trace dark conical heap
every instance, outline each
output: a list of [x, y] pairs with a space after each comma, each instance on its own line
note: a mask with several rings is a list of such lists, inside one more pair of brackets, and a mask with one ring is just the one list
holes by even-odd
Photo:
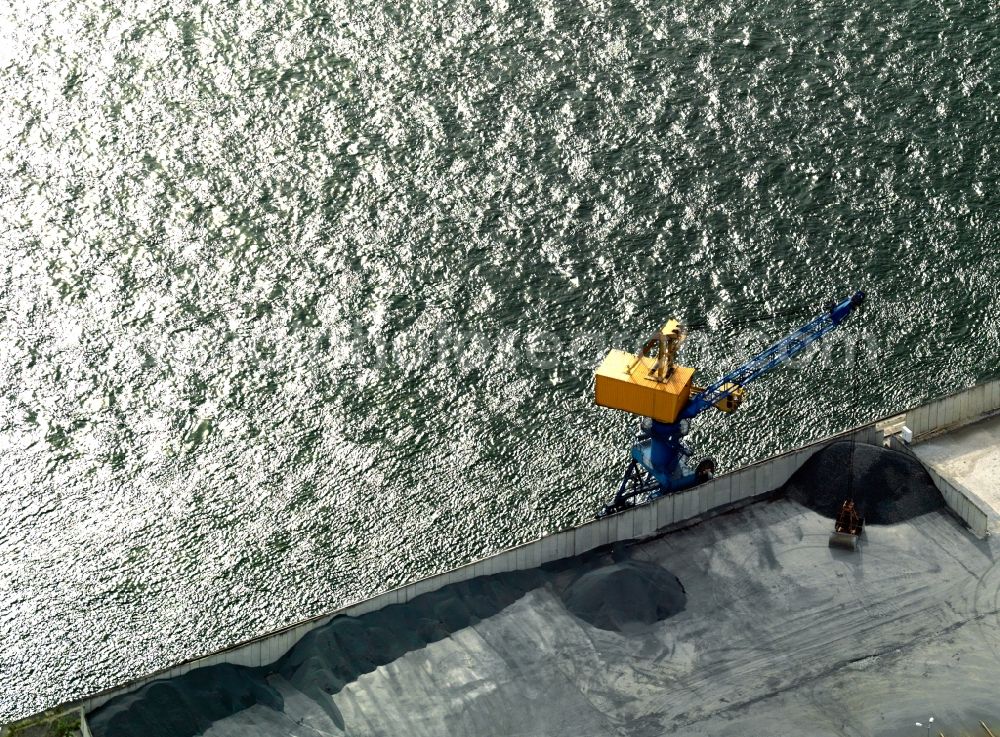
[[622, 632], [633, 626], [653, 624], [683, 611], [686, 605], [686, 594], [683, 586], [676, 576], [655, 563], [638, 560], [629, 560], [597, 568], [581, 575], [563, 592], [562, 597], [567, 609], [581, 619], [601, 629]]
[[816, 453], [793, 475], [783, 488], [788, 497], [830, 519], [835, 519], [844, 501], [853, 495], [858, 510], [866, 524], [892, 524], [902, 522], [944, 507], [944, 499], [921, 464], [913, 457], [901, 452], [861, 443], [854, 444], [852, 457], [852, 442], [838, 441], [827, 446]]

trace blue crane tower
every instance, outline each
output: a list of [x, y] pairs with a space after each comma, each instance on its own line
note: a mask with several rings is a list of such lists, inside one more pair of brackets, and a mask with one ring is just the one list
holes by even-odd
[[676, 356], [684, 335], [677, 321], [672, 319], [646, 342], [638, 354], [615, 350], [610, 351], [596, 372], [595, 401], [598, 405], [624, 410], [642, 417], [627, 469], [613, 501], [603, 507], [598, 517], [616, 513], [657, 497], [688, 488], [711, 478], [716, 470], [714, 459], [704, 458], [693, 470], [687, 462], [692, 453], [683, 441], [695, 417], [713, 407], [727, 413], [735, 411], [743, 401], [746, 386], [798, 355], [810, 345], [837, 328], [865, 301], [865, 292], [859, 291], [839, 303], [830, 302], [823, 313], [708, 386], [702, 387], [693, 384], [694, 369], [676, 365]]

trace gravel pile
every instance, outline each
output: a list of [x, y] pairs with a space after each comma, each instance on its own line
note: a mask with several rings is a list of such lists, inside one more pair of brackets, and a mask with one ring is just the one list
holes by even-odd
[[789, 497], [828, 518], [835, 519], [843, 502], [853, 494], [856, 506], [867, 524], [893, 525], [944, 507], [944, 499], [918, 460], [904, 453], [867, 444], [838, 441], [820, 450], [793, 475], [783, 489]]

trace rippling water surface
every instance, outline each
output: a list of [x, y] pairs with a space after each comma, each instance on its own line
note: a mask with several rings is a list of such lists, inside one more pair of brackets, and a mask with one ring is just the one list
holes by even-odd
[[14, 717], [154, 670], [587, 518], [622, 471], [631, 420], [591, 405], [592, 370], [607, 347], [633, 347], [671, 314], [693, 327], [683, 355], [708, 381], [808, 317], [829, 298], [866, 287], [872, 304], [824, 350], [755, 386], [739, 416], [702, 421], [695, 440], [726, 468], [996, 374], [1000, 365], [998, 167], [1000, 56], [997, 2], [725, 2], [699, 0], [580, 2], [338, 2], [38, 0], [0, 5], [0, 615], [0, 718]]

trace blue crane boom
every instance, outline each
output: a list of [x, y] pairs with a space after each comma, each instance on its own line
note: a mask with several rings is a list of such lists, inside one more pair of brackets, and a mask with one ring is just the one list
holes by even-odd
[[691, 398], [681, 413], [681, 417], [689, 419], [718, 404], [750, 383], [795, 357], [810, 345], [838, 327], [865, 299], [865, 293], [860, 291], [836, 305], [830, 305], [830, 309], [766, 349]]
[[[673, 320], [647, 343], [640, 356], [622, 355], [636, 359], [626, 370], [629, 387], [641, 398], [652, 390], [661, 390], [658, 408], [663, 406], [663, 395], [675, 400], [676, 407], [673, 413], [660, 413], [660, 417], [644, 416], [632, 450], [630, 462], [614, 500], [603, 508], [598, 516], [606, 516], [665, 494], [679, 491], [711, 478], [715, 471], [715, 462], [707, 457], [693, 470], [685, 463], [692, 453], [681, 439], [689, 432], [691, 419], [713, 407], [729, 412], [734, 411], [742, 401], [745, 387], [798, 355], [813, 343], [840, 326], [865, 300], [865, 292], [860, 291], [838, 303], [831, 302], [823, 313], [705, 388], [689, 384], [692, 370], [673, 366], [673, 359], [682, 336]], [[598, 403], [637, 412], [634, 403], [621, 400], [601, 401], [602, 385], [598, 384]], [[643, 362], [658, 342], [660, 355], [647, 377], [641, 376], [646, 366]], [[598, 373], [598, 380], [611, 377], [603, 364]], [[611, 364], [614, 356], [610, 354], [604, 364]], [[688, 381], [687, 385], [678, 388], [678, 381]], [[673, 376], [674, 385], [668, 385]]]

